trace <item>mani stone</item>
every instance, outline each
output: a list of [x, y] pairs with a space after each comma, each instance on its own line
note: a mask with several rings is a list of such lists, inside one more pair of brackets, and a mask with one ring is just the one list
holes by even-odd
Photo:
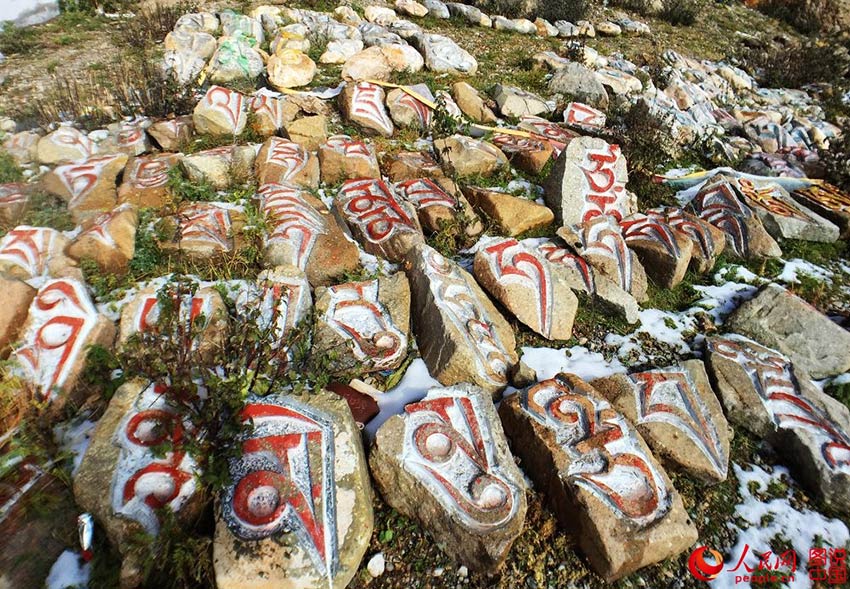
[[431, 389], [421, 401], [406, 405], [403, 414], [390, 417], [379, 429], [369, 459], [372, 475], [381, 494], [391, 506], [405, 516], [418, 520], [440, 548], [452, 558], [475, 571], [491, 573], [502, 566], [515, 539], [522, 531], [527, 507], [524, 477], [515, 464], [490, 395], [478, 387], [462, 384], [452, 387]]
[[147, 133], [152, 137], [162, 150], [176, 152], [183, 148], [192, 138], [194, 131], [194, 125], [191, 116], [182, 116], [172, 119], [159, 121], [155, 122], [147, 129]]
[[16, 225], [24, 215], [29, 205], [31, 191], [29, 185], [21, 183], [8, 183], [4, 184], [0, 184], [0, 224], [7, 227]]
[[486, 189], [469, 186], [464, 188], [464, 193], [474, 208], [482, 214], [496, 223], [500, 230], [513, 237], [530, 230], [546, 227], [552, 224], [555, 216], [549, 208], [528, 199]]
[[110, 274], [123, 274], [127, 272], [129, 262], [133, 258], [135, 250], [135, 239], [138, 222], [138, 212], [132, 205], [125, 204], [100, 215], [84, 225], [79, 235], [74, 238], [67, 250], [67, 255], [78, 261], [86, 259], [93, 260], [101, 271]]
[[603, 139], [591, 137], [578, 137], [569, 142], [555, 162], [544, 184], [544, 197], [547, 204], [554, 212], [558, 222], [566, 226], [585, 222], [596, 216], [607, 215], [619, 221], [634, 211], [625, 187], [628, 180], [626, 161], [617, 145], [609, 144]]
[[512, 165], [525, 172], [535, 176], [541, 173], [543, 169], [552, 157], [554, 150], [552, 143], [548, 141], [535, 138], [528, 138], [504, 133], [500, 133], [493, 136], [493, 143], [499, 147], [508, 158]]
[[417, 84], [409, 87], [415, 96], [400, 88], [393, 89], [387, 95], [386, 102], [391, 118], [399, 128], [412, 128], [422, 132], [427, 131], [431, 124], [432, 116], [431, 107], [425, 102], [419, 100], [417, 96], [422, 98], [431, 103], [435, 103], [435, 98], [426, 84]]
[[212, 86], [198, 103], [193, 112], [193, 121], [195, 129], [199, 134], [218, 135], [240, 135], [247, 124], [247, 115], [248, 99], [238, 92], [219, 86]]
[[110, 541], [123, 556], [121, 586], [136, 587], [137, 583], [127, 582], [130, 578], [140, 576], [139, 568], [143, 565], [136, 553], [139, 534], [157, 535], [160, 528], [159, 510], [168, 509], [179, 521], [187, 524], [197, 518], [205, 503], [205, 496], [197, 489], [198, 464], [183, 444], [183, 440], [196, 434], [189, 423], [182, 419], [175, 403], [169, 399], [167, 386], [136, 378], [125, 383], [115, 392], [104, 414], [98, 422], [73, 481], [74, 496], [81, 509], [92, 514], [105, 531]]
[[471, 276], [457, 265], [426, 244], [422, 243], [413, 248], [407, 256], [408, 277], [410, 281], [413, 313], [413, 326], [418, 347], [430, 374], [443, 385], [448, 386], [464, 382], [479, 386], [494, 395], [503, 390], [508, 383], [508, 372], [518, 361], [515, 349], [515, 339], [511, 327]]
[[96, 146], [92, 140], [83, 133], [75, 128], [64, 125], [51, 133], [40, 138], [37, 145], [37, 159], [39, 163], [46, 165], [52, 165], [65, 162], [78, 161], [92, 156], [96, 151]]
[[397, 273], [391, 276], [362, 282], [352, 282], [316, 289], [315, 300], [316, 323], [313, 338], [313, 355], [330, 357], [330, 364], [326, 370], [342, 374], [356, 370], [365, 373], [397, 369], [407, 356], [410, 322], [410, 289], [404, 273]]
[[368, 82], [347, 83], [339, 97], [339, 105], [343, 119], [360, 127], [365, 134], [380, 135], [391, 137], [394, 131], [394, 127], [385, 107], [385, 93], [382, 87]]
[[681, 498], [637, 431], [594, 389], [575, 375], [562, 373], [511, 396], [501, 403], [499, 413], [513, 450], [538, 489], [543, 490], [561, 526], [574, 536], [593, 570], [609, 583], [641, 568], [679, 554], [690, 547], [698, 538], [697, 530], [689, 519]]
[[462, 177], [477, 176], [490, 176], [508, 165], [508, 161], [505, 155], [495, 146], [488, 142], [471, 138], [463, 135], [456, 134], [445, 138], [434, 140], [434, 148], [441, 163], [446, 173]]
[[348, 179], [371, 178], [380, 178], [381, 174], [378, 162], [372, 145], [345, 135], [334, 135], [318, 148], [318, 158], [320, 165], [322, 183], [333, 185]]
[[73, 260], [65, 255], [65, 251], [70, 241], [62, 232], [46, 227], [35, 227], [22, 225], [14, 228], [0, 239], [0, 274], [27, 280], [44, 277], [67, 277], [83, 281], [82, 273]]
[[445, 177], [442, 169], [433, 157], [428, 152], [400, 152], [393, 154], [386, 154], [382, 159], [382, 166], [384, 174], [393, 182], [398, 182], [420, 178], [427, 178], [436, 179]]
[[[0, 276], [0, 288], [4, 294], [4, 304], [0, 312], [0, 359], [5, 360], [11, 351], [11, 347], [16, 341], [22, 327], [26, 320], [30, 305], [37, 291], [25, 282], [15, 278]], [[0, 435], [6, 434], [5, 429], [0, 426]]]
[[794, 478], [822, 499], [824, 503], [844, 513], [850, 513], [850, 412], [843, 404], [823, 393], [803, 371], [797, 371], [787, 356], [737, 334], [706, 338], [706, 362], [713, 381], [730, 422], [744, 428], [771, 443], [791, 468]]
[[565, 273], [556, 266], [551, 266], [544, 256], [527, 248], [512, 238], [491, 238], [479, 241], [474, 260], [474, 274], [479, 283], [523, 323], [537, 333], [550, 340], [566, 340], [571, 337], [573, 324], [578, 307], [578, 299], [569, 286]]
[[180, 206], [173, 216], [161, 219], [157, 226], [157, 232], [160, 238], [159, 245], [163, 250], [178, 251], [190, 258], [198, 260], [212, 260], [220, 256], [229, 254], [237, 250], [243, 244], [242, 231], [244, 220], [239, 207], [226, 202], [187, 202]]
[[374, 525], [370, 480], [358, 427], [345, 400], [332, 392], [318, 391], [308, 395], [280, 394], [249, 398], [241, 416], [247, 424], [259, 417], [254, 430], [241, 441], [241, 455], [230, 459], [231, 484], [224, 489], [218, 501], [213, 556], [217, 589], [343, 589], [352, 580], [369, 545]]
[[52, 171], [47, 173], [41, 181], [45, 190], [60, 197], [67, 202], [68, 209], [75, 221], [79, 222], [97, 213], [112, 209], [117, 201], [116, 178], [123, 171], [129, 157], [124, 154], [112, 154], [114, 155], [95, 156], [83, 161], [58, 166]]
[[690, 475], [710, 483], [723, 482], [727, 477], [731, 432], [720, 404], [710, 384], [703, 363], [698, 360], [687, 360], [680, 366], [634, 373], [628, 375], [618, 374], [592, 381], [591, 385], [633, 424], [655, 454], [668, 468], [681, 470]]
[[813, 184], [808, 187], [795, 190], [791, 195], [794, 199], [818, 214], [828, 219], [838, 226], [840, 230], [840, 239], [850, 239], [850, 195], [825, 182], [819, 184]]
[[269, 137], [258, 152], [254, 165], [257, 180], [260, 185], [270, 184], [286, 184], [309, 189], [318, 187], [319, 179], [319, 163], [317, 157], [309, 152], [300, 145], [292, 141], [278, 137]]
[[635, 253], [649, 276], [658, 285], [664, 288], [673, 288], [683, 280], [691, 259], [693, 247], [691, 240], [676, 231], [667, 223], [640, 213], [637, 213], [621, 221], [621, 227], [627, 246]]
[[727, 319], [726, 326], [729, 330], [752, 338], [789, 356], [797, 369], [804, 370], [813, 378], [820, 379], [850, 371], [850, 333], [832, 321], [805, 301], [778, 285], [771, 283], [762, 287], [753, 299], [745, 302]]
[[131, 204], [140, 207], [162, 208], [171, 197], [171, 189], [169, 185], [169, 177], [172, 169], [179, 164], [180, 155], [176, 153], [161, 153], [157, 155], [134, 157], [128, 161], [123, 174], [123, 181], [118, 190], [118, 202]]
[[285, 266], [294, 266], [304, 271], [311, 285], [315, 286], [328, 285], [338, 281], [347, 273], [359, 267], [359, 251], [356, 244], [348, 237], [336, 219], [321, 201], [308, 192], [292, 186], [269, 184], [261, 187], [258, 192], [260, 210], [264, 216], [267, 233], [265, 240], [264, 259], [266, 267]]
[[698, 217], [675, 207], [660, 207], [647, 210], [646, 214], [649, 218], [669, 225], [674, 231], [690, 240], [692, 244], [690, 265], [693, 271], [703, 273], [709, 271], [714, 267], [716, 259], [723, 251], [726, 245], [725, 234], [719, 229]]

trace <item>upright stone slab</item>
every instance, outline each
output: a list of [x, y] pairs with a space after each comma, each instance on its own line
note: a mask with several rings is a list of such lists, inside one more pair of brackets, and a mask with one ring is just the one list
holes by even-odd
[[466, 199], [458, 193], [456, 185], [449, 179], [442, 177], [437, 179], [425, 178], [416, 178], [403, 181], [393, 185], [396, 192], [405, 200], [411, 203], [417, 210], [419, 222], [424, 229], [433, 233], [444, 230], [457, 220], [464, 223], [463, 228], [467, 236], [474, 236], [480, 234], [484, 227]]
[[474, 384], [493, 394], [500, 392], [507, 384], [509, 370], [518, 362], [515, 350], [515, 340], [512, 329], [469, 274], [426, 244], [422, 243], [411, 250], [407, 259], [412, 300], [414, 332], [421, 355], [427, 366], [430, 374], [442, 384], [448, 386], [464, 382]]
[[724, 232], [728, 244], [736, 255], [743, 258], [760, 257], [777, 257], [782, 254], [778, 245], [766, 231], [760, 221], [742, 201], [734, 184], [734, 180], [722, 175], [717, 175], [707, 181], [694, 198], [688, 203], [687, 208], [700, 218], [710, 223]]
[[306, 150], [301, 146], [289, 140], [278, 137], [270, 137], [258, 152], [255, 162], [255, 171], [257, 180], [260, 185], [272, 183], [277, 184], [288, 184], [305, 188], [317, 188], [319, 181], [319, 163], [317, 157]]
[[632, 205], [625, 187], [628, 178], [625, 159], [622, 155], [619, 146], [609, 144], [601, 138], [579, 137], [570, 142], [555, 162], [544, 184], [544, 197], [547, 204], [555, 213], [557, 221], [564, 225], [580, 224], [597, 216], [610, 215], [618, 221], [632, 213]]
[[560, 374], [554, 378], [539, 383], [510, 397], [501, 403], [499, 413], [513, 450], [521, 459], [526, 471], [539, 489], [544, 491], [560, 525], [572, 533], [594, 570], [609, 583], [638, 569], [681, 553], [697, 541], [697, 530], [689, 519], [680, 496], [637, 432], [598, 392], [575, 375]]
[[380, 178], [381, 174], [378, 162], [373, 147], [360, 140], [356, 140], [347, 135], [333, 135], [318, 149], [318, 156], [321, 172], [321, 179], [323, 183], [333, 185], [345, 180], [368, 178]]
[[128, 265], [135, 252], [135, 239], [138, 222], [138, 213], [133, 205], [125, 204], [100, 215], [84, 226], [83, 231], [72, 241], [67, 250], [67, 255], [78, 261], [85, 259], [93, 260], [103, 272], [111, 274], [122, 274], [127, 272]]
[[806, 188], [797, 189], [791, 193], [791, 197], [818, 214], [830, 220], [840, 228], [840, 239], [847, 239], [850, 235], [850, 195], [830, 184], [823, 182], [819, 184], [814, 184]]
[[86, 160], [56, 167], [53, 171], [46, 174], [42, 180], [42, 185], [47, 191], [64, 199], [73, 218], [77, 222], [103, 211], [110, 210], [115, 206], [117, 199], [116, 179], [123, 170], [128, 160], [127, 155], [121, 154], [94, 156]]
[[726, 325], [729, 330], [751, 337], [789, 356], [797, 368], [804, 370], [814, 378], [824, 378], [850, 371], [850, 333], [832, 321], [802, 299], [778, 285], [771, 283], [762, 287], [752, 299], [743, 303], [727, 320]]
[[70, 240], [60, 232], [51, 228], [26, 226], [22, 225], [14, 228], [0, 239], [0, 273], [26, 280], [41, 277], [67, 277], [83, 280], [82, 274], [75, 262], [64, 254]]
[[706, 338], [706, 359], [710, 374], [730, 422], [767, 439], [777, 448], [778, 454], [791, 468], [796, 479], [823, 499], [825, 503], [845, 513], [850, 513], [850, 413], [844, 405], [825, 394], [803, 373], [798, 373], [787, 356], [736, 334]]
[[403, 413], [390, 418], [379, 429], [369, 458], [372, 474], [383, 497], [397, 511], [420, 522], [441, 549], [454, 559], [476, 571], [490, 573], [502, 566], [515, 539], [522, 531], [527, 506], [523, 476], [515, 464], [489, 393], [469, 385], [459, 385], [454, 387], [431, 389], [423, 400], [407, 405]]
[[746, 202], [761, 221], [766, 230], [775, 238], [796, 239], [820, 242], [833, 242], [837, 240], [840, 232], [837, 226], [793, 200], [785, 189], [777, 183], [772, 181], [756, 182], [747, 178], [737, 178], [737, 185]]
[[538, 245], [535, 250], [563, 272], [567, 283], [573, 291], [586, 293], [591, 295], [605, 307], [623, 317], [629, 323], [636, 323], [639, 318], [639, 309], [638, 304], [634, 297], [602, 273], [597, 273], [587, 260], [554, 242], [549, 241]]
[[217, 589], [344, 589], [354, 576], [368, 547], [374, 525], [369, 477], [358, 428], [344, 399], [325, 390], [302, 396], [276, 394], [263, 397], [250, 397], [242, 413], [243, 421], [254, 423], [254, 430], [241, 442], [242, 454], [230, 462], [232, 484], [224, 489], [218, 503], [213, 555]]
[[400, 262], [411, 248], [424, 240], [415, 210], [410, 204], [398, 198], [392, 189], [383, 180], [375, 179], [347, 180], [342, 186], [335, 200], [336, 211], [347, 223], [366, 252], [383, 257], [392, 262]]
[[317, 320], [313, 343], [313, 355], [326, 356], [332, 360], [329, 370], [342, 373], [347, 371], [374, 372], [398, 368], [407, 356], [410, 322], [410, 289], [406, 278], [402, 272], [392, 276], [361, 282], [353, 282], [316, 289], [316, 308]]
[[571, 337], [573, 324], [578, 307], [578, 300], [568, 284], [563, 272], [557, 267], [552, 267], [546, 258], [511, 238], [494, 238], [480, 243], [474, 259], [474, 271], [477, 281], [524, 324], [547, 339], [567, 340]]
[[110, 540], [126, 558], [121, 568], [128, 573], [142, 565], [130, 553], [139, 534], [158, 535], [161, 523], [159, 510], [167, 508], [182, 522], [192, 521], [204, 506], [204, 496], [199, 491], [197, 477], [200, 473], [196, 459], [186, 448], [186, 440], [195, 434], [188, 421], [181, 419], [176, 407], [169, 399], [167, 386], [133, 378], [115, 392], [104, 414], [99, 421], [73, 481], [74, 496], [81, 509], [92, 514], [105, 531]]
[[193, 112], [193, 120], [196, 131], [201, 134], [218, 135], [240, 135], [247, 125], [247, 110], [248, 102], [245, 96], [235, 91], [219, 86], [212, 86], [198, 103]]
[[179, 162], [179, 154], [163, 153], [155, 155], [131, 158], [126, 165], [123, 176], [123, 181], [118, 190], [118, 202], [131, 204], [140, 207], [162, 208], [171, 197], [171, 191], [169, 185], [169, 173]]
[[340, 95], [339, 102], [340, 109], [344, 119], [359, 126], [365, 134], [380, 135], [391, 137], [394, 131], [394, 127], [384, 105], [385, 95], [383, 88], [368, 82], [348, 83]]
[[670, 468], [682, 470], [690, 475], [711, 483], [723, 482], [727, 477], [731, 432], [719, 402], [711, 387], [703, 363], [698, 360], [687, 360], [679, 366], [633, 373], [629, 375], [618, 374], [592, 381], [591, 385], [605, 396], [637, 429], [656, 455]]
[[692, 244], [691, 267], [695, 271], [703, 273], [711, 270], [714, 266], [716, 259], [724, 249], [726, 244], [725, 235], [721, 230], [696, 216], [675, 207], [661, 207], [653, 209], [649, 209], [645, 213], [648, 218], [669, 225], [674, 231], [690, 240]]
[[430, 129], [432, 114], [431, 109], [426, 102], [421, 101], [417, 96], [434, 103], [435, 99], [426, 84], [417, 84], [409, 87], [417, 95], [415, 96], [400, 88], [396, 88], [387, 94], [386, 102], [391, 118], [399, 127], [416, 129], [421, 132]]
[[268, 233], [265, 239], [264, 259], [267, 266], [291, 265], [305, 271], [311, 284], [315, 286], [331, 284], [346, 273], [359, 267], [359, 252], [356, 244], [348, 239], [337, 221], [320, 201], [307, 192], [291, 186], [272, 184], [261, 186], [258, 192], [260, 207], [266, 221]]
[[557, 234], [600, 273], [608, 277], [624, 290], [628, 292], [639, 302], [647, 301], [647, 286], [645, 270], [634, 252], [629, 249], [620, 231], [620, 227], [612, 217], [598, 216], [579, 226], [561, 228]]
[[637, 256], [650, 277], [662, 288], [673, 288], [683, 280], [692, 256], [693, 245], [690, 239], [674, 230], [665, 222], [641, 213], [636, 213], [623, 220], [620, 225], [626, 244]]
[[52, 415], [58, 415], [67, 402], [80, 403], [87, 390], [78, 386], [80, 377], [85, 368], [87, 351], [90, 346], [97, 345], [111, 349], [116, 329], [112, 322], [96, 310], [83, 283], [73, 279], [60, 278], [47, 281], [38, 290], [29, 308], [28, 315], [20, 336], [20, 345], [13, 353], [22, 370], [23, 380], [32, 386], [39, 401], [49, 403]]

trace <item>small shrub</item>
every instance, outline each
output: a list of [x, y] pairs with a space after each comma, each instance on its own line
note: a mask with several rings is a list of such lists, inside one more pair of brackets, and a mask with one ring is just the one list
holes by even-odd
[[689, 26], [695, 23], [701, 10], [701, 6], [699, 0], [663, 0], [662, 5], [662, 9], [658, 16], [675, 26]]
[[129, 0], [59, 0], [58, 4], [61, 13], [87, 13], [91, 14], [100, 13], [112, 13], [121, 12], [128, 9], [130, 2]]
[[33, 106], [38, 123], [45, 128], [58, 121], [74, 121], [88, 131], [104, 126], [114, 120], [114, 112], [111, 106], [112, 100], [110, 94], [100, 83], [90, 71], [83, 79], [53, 76], [53, 85], [33, 101]]
[[821, 160], [824, 165], [826, 172], [826, 179], [831, 183], [845, 191], [850, 191], [850, 124], [845, 123], [842, 128], [842, 134], [840, 138], [831, 140], [829, 149], [820, 153]]
[[540, 0], [538, 11], [538, 16], [553, 22], [557, 20], [566, 20], [574, 23], [580, 20], [587, 20], [591, 6], [590, 0]]
[[184, 14], [196, 11], [197, 5], [192, 2], [178, 2], [173, 4], [156, 3], [151, 7], [144, 8], [135, 15], [123, 22], [119, 28], [120, 39], [121, 43], [137, 49], [145, 50], [150, 48], [163, 39], [174, 27], [178, 19]]
[[23, 176], [22, 171], [11, 155], [5, 152], [0, 152], [0, 184], [15, 182], [19, 182], [23, 180]]
[[191, 86], [181, 84], [171, 75], [163, 70], [159, 56], [151, 53], [144, 53], [133, 59], [123, 61], [113, 69], [107, 81], [113, 92], [117, 110], [124, 116], [138, 116], [142, 115], [158, 118], [163, 118], [191, 113], [196, 103]]
[[793, 48], [775, 47], [743, 50], [739, 57], [743, 67], [759, 80], [763, 86], [777, 88], [799, 88], [805, 85], [823, 82], [832, 82], [846, 75], [850, 61], [847, 50], [839, 46], [812, 40]]
[[837, 0], [762, 0], [758, 5], [759, 11], [789, 24], [804, 34], [810, 34], [834, 27], [837, 23], [840, 10]]
[[39, 45], [37, 32], [31, 28], [19, 28], [10, 22], [0, 25], [0, 52], [6, 55], [21, 54], [26, 53], [34, 49]]

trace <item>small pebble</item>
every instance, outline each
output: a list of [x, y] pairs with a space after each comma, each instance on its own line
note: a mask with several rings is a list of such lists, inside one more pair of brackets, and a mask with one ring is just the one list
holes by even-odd
[[376, 578], [380, 576], [384, 573], [385, 569], [385, 561], [383, 553], [379, 552], [371, 557], [367, 565], [367, 569], [371, 576]]
[[463, 578], [467, 577], [468, 573], [468, 568], [464, 565], [463, 565], [458, 568], [457, 575], [462, 578]]
[[433, 570], [433, 576], [436, 577], [441, 577], [444, 571], [443, 567], [438, 567]]

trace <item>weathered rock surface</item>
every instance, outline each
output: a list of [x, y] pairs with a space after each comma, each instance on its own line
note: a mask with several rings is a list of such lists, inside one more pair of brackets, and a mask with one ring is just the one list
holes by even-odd
[[802, 299], [794, 295], [781, 286], [771, 283], [762, 287], [754, 298], [743, 303], [727, 320], [726, 325], [729, 330], [748, 336], [788, 356], [797, 368], [805, 371], [814, 378], [823, 378], [847, 372], [850, 368], [850, 333], [832, 321]]
[[531, 200], [477, 187], [468, 186], [464, 188], [464, 193], [474, 208], [492, 220], [509, 236], [516, 236], [527, 231], [548, 226], [554, 221], [554, 215], [550, 209]]
[[392, 182], [397, 182], [419, 178], [430, 178], [435, 179], [445, 177], [442, 169], [433, 157], [428, 152], [399, 152], [394, 154], [386, 154], [382, 160], [383, 171]]
[[621, 414], [613, 410], [608, 402], [589, 385], [574, 375], [561, 374], [515, 394], [501, 403], [499, 413], [513, 450], [521, 459], [528, 474], [546, 495], [559, 523], [573, 535], [595, 571], [610, 582], [643, 567], [681, 553], [697, 541], [697, 530], [688, 518], [680, 496], [639, 435]]
[[100, 212], [112, 209], [117, 201], [116, 179], [123, 170], [128, 160], [127, 155], [120, 154], [95, 156], [79, 162], [58, 166], [52, 171], [47, 173], [42, 180], [42, 185], [48, 192], [58, 195], [67, 202], [69, 210], [74, 220], [78, 222]]
[[85, 159], [95, 154], [97, 149], [93, 141], [80, 131], [72, 127], [63, 125], [56, 130], [40, 138], [37, 145], [37, 160], [42, 164], [49, 165]]
[[180, 206], [174, 216], [164, 218], [159, 223], [160, 249], [179, 251], [188, 257], [200, 260], [213, 260], [219, 256], [232, 253], [242, 246], [241, 229], [244, 223], [241, 211], [238, 207], [225, 202], [187, 202]]
[[452, 87], [452, 96], [463, 113], [474, 122], [486, 124], [494, 123], [497, 119], [494, 113], [475, 88], [465, 82], [455, 82]]
[[318, 148], [318, 158], [320, 165], [322, 182], [333, 185], [348, 179], [371, 178], [380, 178], [380, 168], [372, 146], [363, 141], [354, 139], [347, 135], [334, 135]]
[[0, 224], [7, 226], [15, 226], [23, 217], [29, 205], [30, 197], [30, 187], [22, 183], [9, 183], [5, 184], [0, 184]]
[[478, 66], [477, 60], [469, 53], [456, 44], [451, 38], [442, 35], [430, 33], [421, 33], [411, 37], [411, 42], [421, 53], [424, 59], [425, 66], [431, 71], [465, 75], [473, 75], [477, 72]]
[[306, 188], [317, 188], [319, 180], [319, 163], [317, 157], [306, 150], [298, 144], [290, 140], [277, 137], [270, 137], [263, 145], [257, 155], [255, 162], [256, 177], [260, 186], [271, 183], [278, 184], [286, 184]]
[[133, 257], [135, 250], [135, 239], [138, 222], [138, 214], [135, 207], [125, 203], [110, 211], [97, 216], [83, 226], [83, 230], [71, 243], [67, 249], [67, 255], [78, 261], [86, 259], [93, 260], [103, 272], [111, 274], [126, 274], [129, 262]]
[[692, 242], [690, 267], [694, 270], [701, 273], [707, 272], [714, 267], [716, 259], [724, 250], [726, 243], [725, 234], [719, 229], [702, 219], [675, 207], [661, 207], [647, 210], [645, 213], [649, 218], [666, 224], [679, 234]]
[[237, 81], [257, 79], [263, 72], [264, 68], [263, 58], [250, 41], [242, 37], [225, 37], [219, 40], [217, 49], [208, 64], [210, 81], [217, 84], [229, 84]]
[[635, 252], [650, 278], [663, 288], [673, 288], [683, 280], [692, 256], [693, 245], [690, 239], [678, 232], [665, 222], [640, 213], [628, 217], [621, 222], [621, 227], [625, 241], [629, 248]]
[[562, 94], [570, 98], [602, 110], [607, 110], [609, 102], [608, 94], [602, 83], [595, 75], [593, 71], [578, 63], [572, 61], [556, 71], [549, 82], [549, 92], [556, 94]]
[[245, 421], [262, 418], [262, 424], [242, 441], [242, 455], [230, 461], [232, 484], [225, 488], [219, 500], [213, 554], [217, 589], [343, 589], [353, 578], [368, 547], [374, 524], [369, 477], [358, 428], [344, 399], [332, 393], [321, 391], [306, 395], [273, 395], [249, 398], [242, 415]]
[[818, 214], [830, 220], [840, 228], [840, 239], [847, 239], [850, 235], [850, 196], [833, 185], [825, 183], [813, 185], [807, 188], [803, 188], [793, 191], [791, 197]]
[[154, 155], [131, 158], [126, 165], [123, 175], [123, 180], [118, 190], [118, 202], [131, 204], [140, 207], [162, 208], [171, 197], [171, 190], [169, 186], [169, 175], [171, 171], [180, 162], [180, 155], [175, 153], [162, 153]]
[[247, 100], [241, 93], [219, 86], [212, 86], [198, 103], [193, 112], [193, 121], [195, 129], [198, 133], [213, 135], [240, 135], [247, 125]]
[[193, 117], [189, 116], [181, 116], [173, 119], [158, 121], [151, 124], [152, 125], [146, 130], [163, 151], [179, 151], [190, 141], [194, 133], [194, 128]]
[[73, 260], [64, 254], [70, 240], [60, 232], [48, 227], [35, 227], [22, 225], [14, 228], [0, 239], [0, 273], [25, 280], [39, 277], [65, 277], [83, 280], [83, 275]]
[[180, 162], [182, 169], [189, 180], [196, 183], [205, 183], [217, 190], [225, 190], [235, 183], [252, 177], [257, 151], [256, 147], [251, 145], [235, 145], [233, 146], [224, 146], [202, 151], [189, 155], [182, 156]]
[[307, 54], [296, 49], [287, 49], [273, 55], [269, 58], [267, 66], [269, 82], [275, 89], [280, 90], [308, 85], [312, 80], [318, 69], [315, 63]]
[[392, 136], [394, 127], [384, 105], [385, 93], [382, 87], [366, 82], [347, 84], [340, 96], [339, 105], [344, 119], [357, 125], [367, 134], [379, 134], [388, 137]]
[[495, 146], [488, 142], [471, 138], [467, 136], [456, 134], [445, 138], [437, 139], [434, 143], [434, 148], [441, 163], [447, 173], [463, 177], [480, 175], [485, 176], [491, 175], [508, 164], [506, 156]]
[[431, 124], [431, 109], [426, 102], [421, 101], [416, 97], [420, 97], [433, 104], [435, 99], [427, 85], [423, 84], [417, 84], [408, 87], [417, 95], [415, 96], [400, 88], [393, 89], [387, 94], [386, 102], [391, 118], [399, 128], [412, 128], [422, 132], [427, 130]]
[[497, 84], [492, 91], [492, 95], [500, 111], [504, 116], [517, 119], [523, 116], [536, 115], [547, 113], [551, 110], [544, 100], [538, 96], [516, 87], [501, 84]]
[[[441, 176], [435, 179], [427, 178], [415, 178], [397, 183], [393, 187], [399, 195], [416, 208], [419, 221], [424, 230], [434, 233], [440, 231], [452, 230], [457, 231], [462, 229], [468, 237], [480, 234], [483, 230], [483, 225], [467, 200], [460, 194], [452, 181]], [[460, 225], [456, 228], [451, 227], [456, 221]]]
[[[4, 295], [4, 304], [0, 310], [0, 359], [6, 359], [11, 351], [11, 346], [16, 342], [22, 327], [26, 320], [31, 303], [37, 291], [22, 280], [0, 276], [0, 286]], [[0, 435], [5, 434], [4, 424], [0, 420]]]
[[515, 465], [494, 406], [487, 392], [468, 384], [452, 387], [431, 389], [423, 400], [409, 404], [401, 415], [393, 416], [379, 430], [369, 458], [373, 477], [385, 500], [403, 515], [417, 519], [433, 538], [439, 547], [454, 559], [476, 571], [491, 572], [502, 565], [515, 539], [522, 530], [527, 507], [523, 475]]
[[445, 258], [429, 246], [423, 243], [413, 248], [407, 258], [412, 300], [414, 332], [421, 355], [427, 366], [430, 374], [442, 384], [448, 386], [464, 382], [476, 385], [495, 395], [507, 385], [509, 370], [517, 361], [513, 331], [471, 276], [454, 262]]

